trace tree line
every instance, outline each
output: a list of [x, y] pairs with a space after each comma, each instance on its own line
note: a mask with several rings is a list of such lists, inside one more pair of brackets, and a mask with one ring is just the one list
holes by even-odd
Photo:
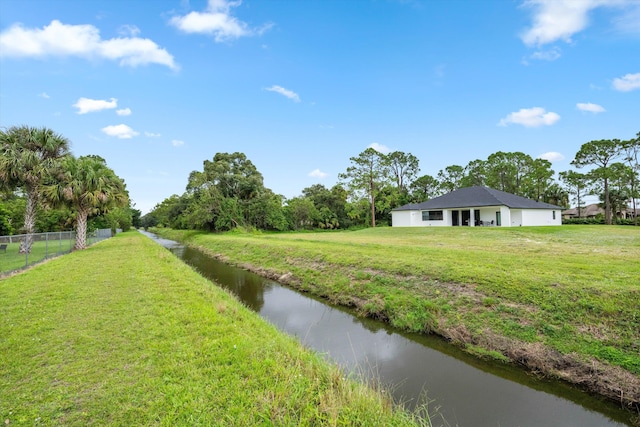
[[76, 157], [70, 152], [68, 139], [45, 127], [13, 126], [5, 130], [0, 130], [0, 235], [26, 234], [26, 238], [21, 242], [20, 253], [30, 252], [32, 241], [30, 234], [37, 232], [57, 231], [74, 227], [76, 231], [75, 249], [86, 249], [86, 236], [88, 227], [107, 228], [126, 227], [132, 224], [136, 212], [131, 207], [125, 183], [107, 164], [103, 158], [93, 155]]
[[240, 227], [279, 231], [313, 229], [332, 229], [371, 226], [390, 222], [392, 209], [410, 203], [418, 203], [460, 188], [480, 185], [567, 208], [571, 200], [580, 210], [586, 195], [599, 195], [605, 210], [605, 222], [611, 225], [614, 214], [623, 210], [631, 203], [635, 212], [638, 197], [640, 133], [630, 140], [597, 140], [583, 144], [571, 164], [578, 169], [591, 167], [590, 171], [582, 173], [575, 170], [563, 171], [556, 175], [548, 160], [533, 157], [521, 152], [496, 152], [484, 160], [473, 160], [465, 166], [449, 165], [434, 175], [420, 175], [419, 160], [412, 154], [398, 151], [384, 154], [370, 147], [350, 160], [350, 164], [332, 188], [317, 184], [303, 189], [301, 195], [287, 199], [264, 186], [262, 175], [244, 153], [216, 153], [212, 160], [204, 160], [202, 170], [190, 172], [185, 192], [181, 195], [173, 195], [155, 206], [153, 210], [139, 220], [143, 227], [162, 226], [180, 229], [197, 229], [211, 231], [225, 231]]

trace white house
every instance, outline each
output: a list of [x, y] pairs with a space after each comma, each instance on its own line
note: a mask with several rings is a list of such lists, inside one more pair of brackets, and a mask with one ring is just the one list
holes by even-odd
[[414, 204], [408, 204], [392, 210], [392, 227], [457, 226], [535, 226], [562, 225], [561, 207], [536, 201], [505, 192], [481, 186], [476, 186], [459, 189], [422, 203]]

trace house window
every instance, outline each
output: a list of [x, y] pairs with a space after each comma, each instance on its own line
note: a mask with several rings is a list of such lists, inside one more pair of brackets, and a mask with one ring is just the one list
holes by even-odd
[[443, 219], [443, 212], [444, 211], [441, 210], [437, 211], [422, 211], [422, 220], [425, 221], [442, 221]]
[[556, 214], [555, 209], [553, 212], [552, 210], [552, 216], [554, 221], [556, 218]]

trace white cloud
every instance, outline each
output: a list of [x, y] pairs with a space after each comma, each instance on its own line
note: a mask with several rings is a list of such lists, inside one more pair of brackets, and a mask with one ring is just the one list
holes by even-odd
[[565, 156], [558, 152], [552, 152], [547, 152], [542, 154], [538, 156], [538, 158], [547, 160], [551, 162], [555, 162], [564, 160]]
[[101, 129], [106, 135], [116, 137], [120, 139], [130, 139], [140, 134], [128, 126], [124, 124], [119, 125], [113, 125], [107, 126]]
[[171, 142], [174, 147], [179, 147], [184, 145], [186, 143], [182, 140], [173, 139]]
[[588, 23], [588, 12], [593, 8], [597, 6], [597, 1], [589, 0], [576, 1], [574, 0], [527, 0], [522, 5], [534, 9], [532, 26], [521, 35], [521, 38], [526, 45], [531, 46], [539, 46], [553, 42], [561, 39], [567, 42], [571, 42], [571, 36], [576, 33], [584, 29]]
[[536, 127], [544, 125], [551, 125], [558, 121], [560, 117], [556, 112], [546, 112], [545, 108], [537, 107], [527, 109], [520, 109], [519, 111], [510, 113], [504, 118], [499, 121], [499, 126], [506, 126], [509, 124], [519, 124], [528, 127]]
[[98, 29], [92, 25], [70, 25], [64, 24], [57, 20], [53, 20], [50, 24], [41, 29], [37, 28], [33, 29], [25, 28], [20, 24], [15, 24], [0, 34], [0, 55], [7, 57], [29, 57], [36, 58], [76, 56], [89, 59], [100, 58], [119, 61], [120, 65], [134, 67], [153, 63], [167, 66], [172, 69], [178, 69], [173, 56], [149, 39], [144, 39], [136, 37], [122, 37], [102, 40]]
[[236, 1], [220, 0], [209, 0], [205, 11], [201, 12], [191, 12], [183, 16], [176, 16], [170, 19], [169, 23], [185, 33], [196, 33], [213, 35], [216, 42], [221, 42], [246, 36], [259, 35], [271, 28], [272, 24], [267, 24], [259, 28], [250, 28], [248, 24], [231, 15], [231, 8], [241, 5], [241, 0]]
[[126, 24], [127, 25], [122, 25], [118, 30], [119, 35], [136, 37], [141, 31], [138, 27], [134, 25], [130, 25]]
[[613, 81], [613, 88], [619, 91], [627, 92], [630, 91], [635, 90], [640, 88], [640, 73], [633, 74], [627, 74], [620, 78], [615, 78]]
[[328, 174], [324, 172], [323, 172], [319, 169], [315, 169], [308, 174], [308, 176], [317, 178], [322, 179], [328, 177]]
[[43, 92], [38, 95], [39, 96], [45, 99], [50, 99], [50, 96], [45, 92]]
[[116, 114], [120, 116], [128, 116], [132, 114], [132, 112], [130, 108], [126, 108], [122, 109], [116, 110]]
[[380, 153], [384, 154], [388, 154], [391, 150], [386, 146], [375, 142], [371, 144], [366, 148], [372, 148]]
[[106, 109], [112, 109], [117, 107], [117, 99], [111, 97], [110, 101], [102, 100], [98, 100], [81, 97], [76, 103], [72, 105], [74, 107], [78, 109], [77, 114], [87, 114], [85, 113], [100, 111]]
[[151, 138], [156, 137], [160, 137], [161, 135], [160, 133], [156, 133], [145, 131], [144, 134], [147, 137]]
[[540, 60], [550, 61], [554, 61], [561, 57], [561, 49], [557, 47], [554, 47], [548, 50], [540, 50], [533, 53], [530, 56], [531, 59]]
[[629, 7], [624, 14], [613, 19], [613, 21], [617, 29], [621, 32], [635, 35], [640, 34], [640, 2], [636, 0], [635, 2], [629, 1]]
[[522, 5], [533, 10], [533, 24], [520, 37], [527, 46], [540, 46], [560, 40], [570, 43], [573, 35], [585, 29], [589, 24], [589, 13], [593, 10], [600, 7], [619, 7], [622, 11], [622, 17], [614, 21], [619, 28], [623, 30], [625, 26], [630, 27], [638, 22], [637, 0], [525, 0]]
[[300, 102], [300, 99], [298, 94], [290, 90], [277, 85], [274, 85], [270, 87], [265, 89], [265, 90], [275, 92], [280, 94], [296, 102]]
[[591, 103], [577, 103], [576, 106], [579, 110], [588, 112], [597, 113], [606, 112], [605, 108], [600, 105]]

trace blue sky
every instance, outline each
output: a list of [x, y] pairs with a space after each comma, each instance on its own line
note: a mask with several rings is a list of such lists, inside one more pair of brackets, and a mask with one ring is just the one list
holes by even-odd
[[529, 1], [361, 0], [207, 0], [102, 1], [68, 0], [0, 0], [0, 125], [46, 126], [69, 138], [74, 155], [98, 154], [125, 180], [132, 199], [144, 214], [170, 195], [183, 193], [190, 173], [219, 152], [244, 152], [263, 175], [266, 187], [288, 198], [298, 196], [305, 187], [319, 183], [331, 188], [350, 164], [349, 159], [372, 146], [383, 152], [400, 150], [417, 156], [423, 174], [434, 175], [447, 166], [485, 158], [497, 151], [518, 151], [551, 160], [555, 172], [571, 169], [570, 162], [582, 144], [595, 139], [630, 139], [640, 131], [640, 0], [533, 0]]

